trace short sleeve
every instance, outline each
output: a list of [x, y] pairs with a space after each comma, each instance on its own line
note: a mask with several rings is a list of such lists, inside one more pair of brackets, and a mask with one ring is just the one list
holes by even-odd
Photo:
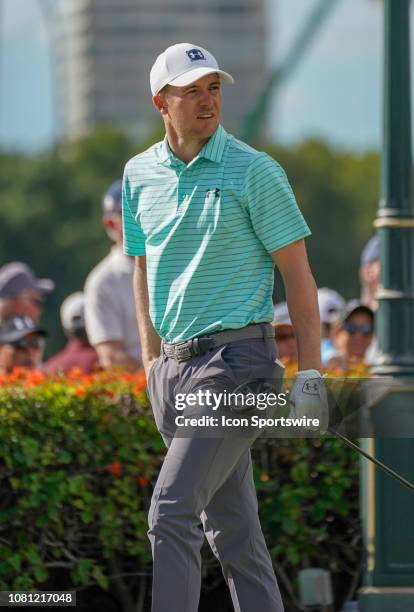
[[260, 153], [251, 163], [246, 173], [244, 184], [244, 194], [254, 231], [266, 249], [270, 253], [312, 234], [299, 208], [286, 175], [282, 167], [266, 153]]
[[122, 191], [122, 210], [123, 232], [123, 249], [125, 254], [131, 256], [143, 256], [146, 254], [145, 245], [145, 237], [138, 221], [137, 210], [138, 204], [137, 197], [133, 197], [130, 180], [128, 174], [128, 164], [124, 171]]

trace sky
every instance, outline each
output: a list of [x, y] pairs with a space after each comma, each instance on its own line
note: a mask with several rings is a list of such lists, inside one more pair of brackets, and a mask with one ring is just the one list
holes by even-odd
[[[299, 142], [309, 137], [323, 138], [337, 147], [361, 152], [381, 146], [382, 55], [382, 3], [377, 0], [331, 0], [334, 7], [301, 62], [272, 101], [269, 125], [269, 137], [287, 145]], [[39, 9], [39, 0], [0, 0], [0, 148], [34, 153], [50, 146], [54, 139], [53, 96], [46, 33]], [[276, 66], [283, 60], [298, 32], [319, 0], [267, 0], [269, 32], [268, 41], [268, 58], [270, 66]]]

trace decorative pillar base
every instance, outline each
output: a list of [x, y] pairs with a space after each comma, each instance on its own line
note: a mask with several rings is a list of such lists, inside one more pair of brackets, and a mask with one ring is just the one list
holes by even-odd
[[413, 612], [414, 608], [414, 587], [362, 587], [358, 593], [359, 612], [389, 612], [393, 611], [397, 612]]

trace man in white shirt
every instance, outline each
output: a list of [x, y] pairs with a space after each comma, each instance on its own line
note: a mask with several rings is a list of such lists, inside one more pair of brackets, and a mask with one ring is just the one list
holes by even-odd
[[110, 239], [115, 243], [110, 252], [88, 275], [85, 285], [85, 319], [87, 335], [91, 344], [96, 349], [100, 365], [105, 368], [120, 367], [133, 371], [141, 367], [141, 354], [132, 283], [134, 264], [133, 258], [123, 254], [122, 211], [122, 182], [118, 180], [112, 184], [104, 196], [102, 204], [103, 208], [103, 224]]

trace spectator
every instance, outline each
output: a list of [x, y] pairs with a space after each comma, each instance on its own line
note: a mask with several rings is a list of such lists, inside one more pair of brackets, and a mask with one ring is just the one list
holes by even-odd
[[44, 330], [39, 328], [34, 320], [26, 316], [17, 316], [3, 320], [0, 324], [0, 375], [10, 374], [15, 367], [23, 367], [29, 369], [41, 369], [42, 358], [47, 334]]
[[122, 207], [122, 182], [119, 180], [112, 184], [103, 199], [103, 222], [107, 235], [115, 243], [110, 252], [91, 272], [87, 278], [85, 285], [85, 314], [86, 330], [90, 342], [96, 349], [101, 367], [107, 368], [120, 366], [132, 371], [141, 366], [141, 354], [132, 283], [134, 266], [133, 258], [123, 254]]
[[376, 298], [376, 294], [378, 289], [380, 277], [379, 241], [379, 235], [375, 233], [370, 239], [364, 248], [361, 254], [359, 274], [361, 286], [361, 303], [367, 305], [374, 313], [378, 308], [378, 303]]
[[374, 312], [367, 306], [356, 300], [351, 300], [332, 327], [332, 337], [333, 343], [336, 349], [336, 354], [329, 360], [327, 365], [329, 369], [339, 369], [346, 373], [351, 364], [366, 363], [366, 352], [372, 340], [374, 332]]
[[273, 324], [275, 329], [275, 338], [278, 351], [278, 358], [283, 362], [294, 363], [298, 361], [297, 348], [296, 339], [293, 326], [289, 314], [287, 304], [286, 302], [281, 302], [275, 306], [274, 313], [274, 320]]
[[321, 323], [321, 358], [324, 365], [328, 362], [330, 358], [334, 356], [336, 352], [335, 348], [330, 337], [331, 325], [334, 320], [338, 318], [339, 314], [344, 310], [346, 303], [342, 296], [334, 290], [325, 287], [318, 289], [318, 299]]
[[36, 278], [31, 269], [26, 264], [19, 262], [11, 262], [0, 267], [0, 321], [7, 319], [14, 316], [26, 316], [38, 322], [42, 312], [42, 307], [45, 296], [53, 291], [55, 284], [51, 279], [43, 278]]
[[84, 312], [84, 296], [82, 292], [78, 291], [68, 296], [63, 302], [61, 306], [60, 313], [61, 323], [68, 341], [63, 350], [58, 353], [46, 362], [43, 369], [44, 373], [56, 373], [60, 372], [64, 373], [76, 367], [87, 373], [95, 369], [98, 363], [98, 357], [94, 348], [90, 345], [86, 334]]
[[[375, 234], [370, 239], [364, 248], [361, 254], [360, 267], [359, 274], [361, 286], [361, 302], [376, 312], [378, 308], [378, 302], [376, 296], [380, 280], [379, 238], [379, 234]], [[379, 350], [377, 337], [373, 336], [372, 341], [365, 355], [365, 360], [368, 365], [374, 364], [378, 359], [380, 354]]]

